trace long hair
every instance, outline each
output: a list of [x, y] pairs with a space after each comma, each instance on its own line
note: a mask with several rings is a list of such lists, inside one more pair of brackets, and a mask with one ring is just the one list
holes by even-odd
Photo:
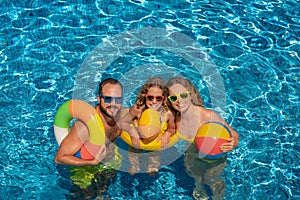
[[149, 78], [144, 85], [143, 85], [138, 93], [136, 101], [136, 104], [138, 108], [144, 105], [146, 105], [146, 100], [145, 96], [148, 92], [150, 87], [157, 87], [161, 89], [162, 91], [162, 96], [164, 96], [163, 103], [164, 104], [162, 104], [165, 109], [168, 110], [167, 97], [168, 93], [168, 89], [169, 88], [165, 87], [165, 83], [164, 80], [159, 77], [151, 77], [153, 78]]
[[169, 88], [174, 85], [177, 84], [179, 84], [186, 88], [190, 93], [191, 97], [191, 101], [193, 105], [199, 106], [203, 107], [203, 101], [198, 91], [192, 83], [188, 80], [182, 77], [174, 77], [170, 79], [169, 79], [166, 85], [167, 88]]

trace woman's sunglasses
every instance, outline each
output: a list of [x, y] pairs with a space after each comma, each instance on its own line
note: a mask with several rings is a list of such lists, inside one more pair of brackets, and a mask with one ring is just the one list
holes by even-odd
[[159, 102], [162, 101], [164, 98], [164, 96], [159, 96], [147, 95], [145, 96], [147, 101], [154, 101], [152, 100], [157, 99], [155, 100]]
[[190, 93], [189, 91], [185, 92], [184, 92], [180, 94], [176, 94], [168, 96], [168, 100], [169, 99], [171, 103], [173, 103], [177, 101], [178, 101], [179, 96], [182, 100], [183, 100], [187, 99]]
[[106, 96], [102, 95], [104, 94], [99, 94], [100, 98], [103, 98], [105, 103], [112, 103], [113, 99], [114, 100], [116, 104], [122, 104], [122, 97], [118, 97]]

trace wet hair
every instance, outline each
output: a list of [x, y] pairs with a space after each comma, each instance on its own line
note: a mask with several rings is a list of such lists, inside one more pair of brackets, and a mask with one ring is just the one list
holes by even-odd
[[145, 95], [148, 93], [149, 89], [149, 88], [156, 87], [160, 88], [162, 91], [162, 96], [164, 96], [163, 102], [162, 106], [167, 110], [168, 110], [167, 97], [168, 93], [168, 89], [169, 88], [165, 87], [165, 83], [163, 79], [159, 77], [151, 77], [153, 78], [149, 78], [144, 85], [143, 85], [138, 93], [136, 101], [136, 105], [139, 107], [145, 105], [146, 105], [146, 100]]
[[100, 82], [99, 85], [98, 91], [98, 95], [102, 93], [102, 90], [103, 88], [106, 84], [119, 85], [123, 91], [123, 89], [122, 85], [118, 80], [111, 78], [107, 78], [109, 79], [106, 79]]
[[193, 105], [199, 106], [203, 106], [203, 101], [198, 91], [192, 83], [188, 80], [182, 77], [174, 77], [170, 79], [169, 79], [166, 85], [167, 88], [169, 88], [174, 85], [177, 84], [179, 84], [186, 88], [190, 93], [191, 97], [191, 101]]

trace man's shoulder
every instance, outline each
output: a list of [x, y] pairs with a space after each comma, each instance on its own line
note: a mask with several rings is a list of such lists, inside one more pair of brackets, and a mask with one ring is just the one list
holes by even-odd
[[125, 109], [123, 106], [121, 109], [121, 112], [127, 112], [131, 109], [128, 107], [129, 108], [125, 107]]
[[120, 112], [120, 116], [121, 118], [130, 111], [130, 108], [121, 108]]
[[86, 125], [83, 121], [79, 120], [76, 120], [73, 124], [74, 127], [75, 125], [75, 129], [76, 128], [78, 132], [84, 132], [82, 133], [88, 132], [88, 130], [87, 123]]

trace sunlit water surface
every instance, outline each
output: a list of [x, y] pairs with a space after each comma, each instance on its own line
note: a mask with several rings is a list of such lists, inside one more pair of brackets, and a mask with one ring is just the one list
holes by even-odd
[[[0, 85], [1, 93], [0, 100], [1, 148], [0, 199], [66, 199], [77, 190], [70, 180], [67, 168], [54, 163], [53, 158], [58, 148], [53, 131], [53, 121], [56, 111], [60, 105], [74, 96], [74, 92], [89, 96], [86, 101], [94, 103], [94, 87], [76, 90], [75, 84], [88, 78], [96, 84], [102, 77], [111, 76], [121, 79], [127, 85], [124, 106], [131, 105], [139, 86], [146, 80], [141, 71], [135, 69], [142, 66], [147, 76], [151, 74], [171, 76], [180, 74], [188, 78], [197, 86], [208, 108], [214, 108], [208, 87], [218, 88], [218, 85], [207, 85], [216, 82], [209, 76], [204, 76], [186, 58], [166, 49], [155, 48], [157, 44], [146, 45], [144, 49], [130, 49], [118, 57], [102, 72], [89, 73], [82, 65], [94, 49], [119, 34], [132, 30], [152, 27], [166, 30], [165, 37], [170, 33], [179, 32], [197, 43], [210, 57], [216, 66], [223, 85], [225, 109], [220, 108], [222, 115], [240, 134], [240, 145], [229, 156], [224, 178], [226, 185], [226, 199], [300, 199], [299, 136], [299, 104], [300, 4], [297, 0], [246, 1], [226, 0], [196, 1], [141, 1], [135, 0], [127, 1], [12, 1], [0, 0]], [[131, 176], [126, 172], [119, 172], [103, 196], [112, 199], [192, 199], [194, 183], [184, 170], [183, 157], [179, 157], [176, 161], [162, 168], [156, 177], [150, 177], [146, 174]], [[157, 66], [153, 73], [150, 63]]]

